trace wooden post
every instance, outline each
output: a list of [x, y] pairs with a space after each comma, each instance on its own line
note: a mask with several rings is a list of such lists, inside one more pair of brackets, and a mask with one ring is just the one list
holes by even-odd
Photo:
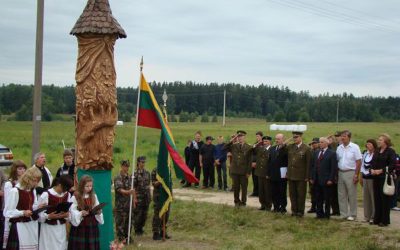
[[88, 0], [87, 4], [82, 14], [76, 23], [70, 34], [75, 35], [78, 41], [78, 54], [76, 74], [76, 166], [88, 170], [110, 170], [112, 167], [113, 147], [115, 134], [114, 128], [116, 124], [118, 115], [117, 108], [116, 75], [114, 60], [114, 46], [117, 39], [126, 37], [125, 32], [113, 16], [110, 7], [108, 0]]

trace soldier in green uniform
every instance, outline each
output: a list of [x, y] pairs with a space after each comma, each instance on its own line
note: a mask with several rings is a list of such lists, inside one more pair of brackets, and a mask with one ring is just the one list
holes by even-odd
[[[316, 196], [314, 186], [314, 184], [310, 182], [308, 183], [310, 198], [311, 196], [311, 206], [310, 210], [307, 211], [307, 213], [316, 213]], [[313, 138], [309, 145], [311, 149], [311, 155], [313, 158], [314, 153], [319, 150], [319, 138]], [[310, 174], [312, 170], [312, 168], [311, 170], [312, 165], [311, 163], [310, 168]]]
[[[162, 187], [161, 183], [157, 180], [156, 175], [157, 177], [157, 170], [156, 168], [152, 171], [151, 175], [151, 179], [153, 187], [153, 201], [154, 211], [152, 225], [153, 236], [153, 240], [161, 240], [163, 235], [163, 226], [162, 224], [163, 222], [159, 215], [160, 212], [162, 208], [162, 204], [160, 202], [160, 193], [162, 189]], [[170, 207], [169, 207], [167, 212], [164, 214], [165, 218], [165, 224], [167, 224], [169, 217], [169, 215]], [[165, 234], [165, 238], [168, 239], [170, 238], [166, 232]]]
[[259, 210], [271, 211], [272, 204], [272, 200], [271, 185], [270, 179], [267, 173], [268, 172], [269, 154], [270, 154], [269, 150], [271, 146], [271, 142], [272, 138], [268, 136], [263, 136], [261, 143], [256, 144], [253, 146], [253, 150], [256, 156], [256, 160], [255, 175], [258, 177], [259, 199], [261, 206]]
[[[230, 168], [230, 173], [232, 180], [233, 184], [234, 196], [234, 202], [236, 207], [242, 206], [246, 206], [247, 196], [248, 178], [251, 174], [252, 152], [253, 147], [245, 142], [245, 138], [246, 132], [241, 130], [237, 131], [237, 135], [231, 139], [229, 143], [224, 146], [224, 149], [231, 152], [232, 156], [232, 162]], [[237, 139], [239, 143], [234, 143]], [[241, 190], [241, 200], [239, 196]]]
[[136, 200], [137, 198], [136, 206], [134, 210], [134, 219], [135, 235], [141, 235], [144, 233], [143, 228], [145, 225], [149, 208], [151, 198], [150, 189], [150, 185], [151, 177], [149, 172], [145, 169], [145, 165], [146, 157], [144, 156], [139, 156], [137, 159], [137, 168], [134, 174], [134, 186], [136, 193]]
[[131, 177], [128, 172], [129, 170], [129, 164], [130, 166], [129, 160], [122, 160], [121, 163], [121, 169], [119, 174], [114, 178], [115, 198], [115, 207], [114, 211], [116, 228], [117, 237], [120, 242], [125, 241], [128, 237], [129, 216], [130, 204], [130, 195], [134, 196], [133, 202], [136, 198], [135, 190], [131, 188]]
[[296, 216], [300, 217], [304, 216], [305, 204], [307, 187], [307, 183], [309, 178], [309, 173], [311, 158], [311, 151], [309, 147], [303, 143], [302, 138], [302, 132], [292, 131], [294, 143], [289, 145], [288, 146], [288, 164], [287, 177], [289, 184], [289, 193], [291, 204], [292, 216]]

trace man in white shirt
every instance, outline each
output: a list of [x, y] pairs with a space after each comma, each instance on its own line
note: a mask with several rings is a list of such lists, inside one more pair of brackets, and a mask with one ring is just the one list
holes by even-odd
[[338, 167], [339, 171], [338, 176], [338, 193], [340, 213], [343, 218], [353, 222], [357, 218], [357, 184], [359, 180], [359, 175], [361, 164], [362, 155], [359, 146], [351, 142], [351, 132], [348, 130], [343, 130], [341, 134], [342, 144], [339, 145], [336, 152], [337, 153]]

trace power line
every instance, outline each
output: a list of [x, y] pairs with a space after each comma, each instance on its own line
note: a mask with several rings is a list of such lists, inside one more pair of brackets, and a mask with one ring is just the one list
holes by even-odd
[[400, 22], [395, 20], [394, 21], [390, 20], [383, 19], [382, 17], [369, 13], [368, 13], [358, 10], [341, 5], [325, 0], [319, 0], [333, 6], [347, 10], [347, 11], [356, 13], [360, 15], [368, 18], [373, 17], [378, 19], [382, 21], [387, 23], [391, 23], [392, 25], [396, 25], [396, 26], [400, 24]]
[[382, 31], [387, 32], [397, 32], [397, 31], [387, 27], [382, 27], [374, 25], [372, 27], [370, 22], [361, 21], [356, 18], [350, 16], [345, 14], [330, 11], [320, 7], [314, 5], [306, 4], [298, 0], [294, 2], [286, 0], [269, 0], [269, 1], [279, 5], [287, 7], [305, 12], [315, 15], [323, 17], [336, 21], [340, 21], [349, 24], [363, 27], [369, 29]]

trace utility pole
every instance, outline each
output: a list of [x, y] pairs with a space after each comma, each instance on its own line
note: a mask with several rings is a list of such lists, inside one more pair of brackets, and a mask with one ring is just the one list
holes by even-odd
[[224, 89], [224, 93], [223, 104], [223, 113], [222, 126], [225, 126], [225, 116], [226, 112], [225, 114], [226, 110], [226, 89]]
[[40, 151], [40, 134], [41, 112], [41, 102], [42, 80], [43, 52], [43, 34], [44, 12], [44, 0], [37, 0], [37, 16], [36, 39], [35, 62], [35, 79], [34, 86], [33, 109], [33, 114], [32, 139], [32, 164], [34, 160], [34, 155]]
[[336, 123], [339, 123], [339, 99], [337, 99], [337, 103], [336, 118]]

